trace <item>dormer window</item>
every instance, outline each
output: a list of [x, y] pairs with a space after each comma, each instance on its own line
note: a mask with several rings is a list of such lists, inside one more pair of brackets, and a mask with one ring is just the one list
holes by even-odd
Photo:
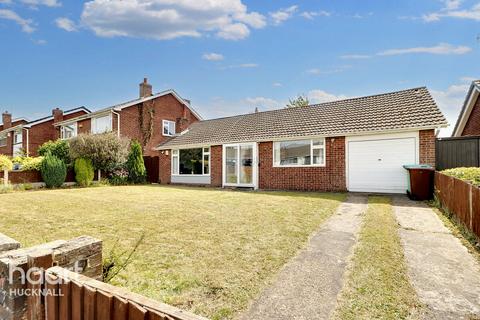
[[176, 132], [176, 128], [175, 127], [176, 123], [174, 121], [164, 120], [163, 121], [163, 135], [166, 136], [174, 136]]

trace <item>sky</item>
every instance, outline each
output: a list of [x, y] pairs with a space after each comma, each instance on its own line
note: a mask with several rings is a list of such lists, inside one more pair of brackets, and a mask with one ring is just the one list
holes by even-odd
[[191, 101], [195, 109], [206, 119], [252, 112], [284, 107], [290, 98], [306, 94], [312, 104], [393, 91], [426, 85], [451, 124], [441, 135], [450, 135], [472, 79], [480, 78], [480, 1], [454, 0], [356, 0], [262, 1], [232, 0], [104, 0], [78, 1], [56, 0], [0, 0], [0, 111], [8, 110], [16, 117], [38, 118], [49, 114], [54, 107], [67, 109], [83, 105], [94, 110], [138, 98], [138, 84], [147, 76], [155, 92], [172, 89]]

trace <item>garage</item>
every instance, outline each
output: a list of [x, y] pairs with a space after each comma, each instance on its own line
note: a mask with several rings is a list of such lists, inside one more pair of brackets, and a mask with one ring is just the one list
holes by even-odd
[[412, 132], [393, 135], [380, 135], [368, 136], [348, 137], [346, 141], [347, 156], [346, 159], [347, 180], [348, 190], [354, 192], [402, 193], [406, 193], [408, 186], [407, 172], [402, 166], [406, 164], [414, 164], [419, 163], [419, 159], [418, 132]]

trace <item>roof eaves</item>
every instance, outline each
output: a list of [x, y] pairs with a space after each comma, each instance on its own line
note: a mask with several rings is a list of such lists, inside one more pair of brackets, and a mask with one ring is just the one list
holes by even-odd
[[466, 114], [472, 103], [474, 103], [473, 99], [473, 95], [476, 93], [480, 93], [480, 80], [476, 80], [474, 81], [473, 81], [469, 89], [465, 99], [461, 110], [452, 133], [452, 136], [458, 136], [462, 133], [458, 132]]

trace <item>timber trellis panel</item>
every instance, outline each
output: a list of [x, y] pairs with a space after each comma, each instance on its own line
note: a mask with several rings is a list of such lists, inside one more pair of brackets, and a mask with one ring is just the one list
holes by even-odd
[[479, 238], [480, 236], [480, 188], [459, 179], [445, 175], [439, 172], [435, 172], [435, 193], [437, 198], [440, 202], [442, 207], [446, 209], [451, 213], [455, 215], [457, 219]]
[[51, 267], [45, 273], [45, 286], [46, 290], [45, 305], [45, 320], [51, 320], [207, 320], [202, 317], [156, 301], [128, 291], [70, 271], [60, 267]]

